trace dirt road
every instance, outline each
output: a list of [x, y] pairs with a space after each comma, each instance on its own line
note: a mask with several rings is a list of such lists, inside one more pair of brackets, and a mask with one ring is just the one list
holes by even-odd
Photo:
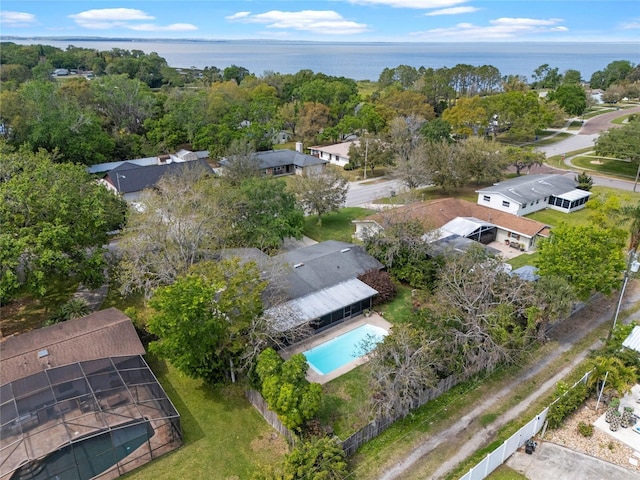
[[[584, 359], [592, 348], [596, 348], [599, 344], [595, 344], [573, 358], [560, 373], [549, 377], [533, 394], [523, 400], [516, 406], [503, 414], [496, 420], [480, 430], [470, 432], [469, 427], [472, 421], [493, 410], [503, 398], [507, 397], [511, 391], [511, 386], [506, 387], [480, 403], [471, 411], [448, 428], [425, 438], [423, 443], [419, 445], [402, 461], [387, 469], [380, 479], [387, 480], [403, 478], [425, 478], [436, 479], [444, 476], [457, 465], [478, 450], [491, 442], [495, 433], [501, 426], [514, 419], [526, 409], [531, 402], [553, 389], [556, 383]], [[527, 381], [544, 370], [548, 366], [555, 362], [577, 342], [595, 328], [603, 323], [611, 320], [616, 299], [599, 297], [582, 309], [576, 312], [568, 319], [549, 332], [550, 340], [558, 341], [558, 348], [533, 367], [522, 371], [516, 382], [521, 383]], [[435, 472], [419, 472], [415, 466], [419, 460], [439, 446], [446, 443], [450, 443], [456, 446], [456, 454], [441, 464]], [[623, 303], [623, 309], [628, 309], [640, 301], [640, 286], [635, 282], [632, 288], [628, 288]], [[640, 315], [637, 314], [627, 319], [628, 321]]]

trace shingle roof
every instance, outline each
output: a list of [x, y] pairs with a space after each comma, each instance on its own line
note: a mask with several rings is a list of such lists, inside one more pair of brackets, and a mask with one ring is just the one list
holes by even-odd
[[379, 270], [384, 267], [379, 261], [366, 253], [363, 247], [349, 243], [330, 240], [306, 247], [283, 253], [273, 258], [282, 263], [287, 264], [293, 269], [288, 276], [289, 290], [288, 288], [289, 299], [298, 298], [355, 278], [359, 275], [371, 270]]
[[164, 175], [178, 172], [185, 168], [193, 168], [197, 165], [201, 167], [207, 172], [214, 173], [209, 164], [203, 159], [199, 159], [191, 162], [182, 162], [154, 165], [142, 166], [134, 164], [130, 162], [124, 162], [117, 167], [107, 173], [103, 178], [108, 181], [122, 193], [126, 193], [137, 192], [154, 186], [160, 179]]
[[[4, 384], [39, 372], [46, 368], [59, 366], [81, 361], [92, 360], [118, 356], [137, 355], [145, 355], [145, 350], [130, 319], [120, 311], [114, 308], [108, 308], [91, 314], [85, 317], [79, 318], [9, 337], [0, 342], [0, 367], [1, 383]], [[47, 350], [47, 356], [38, 354], [43, 350]]]
[[492, 186], [476, 191], [480, 194], [488, 194], [495, 193], [500, 194], [520, 204], [525, 204], [537, 200], [543, 199], [552, 195], [555, 196], [561, 195], [576, 189], [576, 182], [571, 178], [558, 174], [537, 174], [533, 175], [524, 175], [497, 183]]
[[286, 149], [274, 150], [254, 153], [255, 157], [259, 159], [261, 168], [271, 168], [280, 166], [293, 165], [301, 168], [314, 165], [324, 164], [328, 163], [328, 161], [309, 155], [295, 151]]
[[420, 202], [400, 207], [366, 217], [363, 221], [374, 221], [384, 228], [389, 223], [389, 219], [401, 217], [408, 220], [419, 220], [424, 226], [426, 231], [438, 229], [457, 217], [473, 217], [483, 222], [487, 222], [527, 237], [532, 237], [538, 234], [542, 235], [549, 234], [545, 225], [537, 221], [521, 217], [467, 201], [454, 198], [447, 198], [424, 202]]

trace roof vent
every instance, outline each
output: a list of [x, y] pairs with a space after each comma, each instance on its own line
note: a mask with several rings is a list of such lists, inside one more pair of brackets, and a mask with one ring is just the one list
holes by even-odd
[[351, 250], [351, 248], [345, 248], [340, 251], [341, 253], [345, 253]]
[[43, 350], [38, 351], [38, 358], [48, 357], [49, 353], [47, 349], [43, 349]]
[[298, 264], [294, 264], [293, 267], [294, 268], [298, 268], [304, 266], [304, 263], [296, 263]]

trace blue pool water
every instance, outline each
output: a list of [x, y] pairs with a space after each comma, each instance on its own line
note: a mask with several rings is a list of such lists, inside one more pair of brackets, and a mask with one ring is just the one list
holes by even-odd
[[[303, 352], [310, 366], [319, 374], [325, 375], [350, 362], [365, 355], [375, 348], [376, 345], [384, 339], [388, 332], [384, 329], [373, 325], [366, 324], [358, 327], [330, 340], [307, 351]], [[362, 343], [366, 340], [366, 344]]]

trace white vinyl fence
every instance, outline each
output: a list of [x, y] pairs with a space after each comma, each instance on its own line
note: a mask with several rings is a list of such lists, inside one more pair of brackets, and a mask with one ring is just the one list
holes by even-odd
[[[536, 435], [543, 427], [545, 423], [547, 414], [551, 405], [557, 402], [562, 396], [553, 401], [549, 407], [546, 408], [508, 439], [500, 446], [467, 472], [460, 480], [483, 480], [508, 459], [514, 453], [525, 444], [525, 442]], [[573, 385], [570, 390], [580, 383], [586, 382], [591, 372], [587, 372], [584, 376]]]

